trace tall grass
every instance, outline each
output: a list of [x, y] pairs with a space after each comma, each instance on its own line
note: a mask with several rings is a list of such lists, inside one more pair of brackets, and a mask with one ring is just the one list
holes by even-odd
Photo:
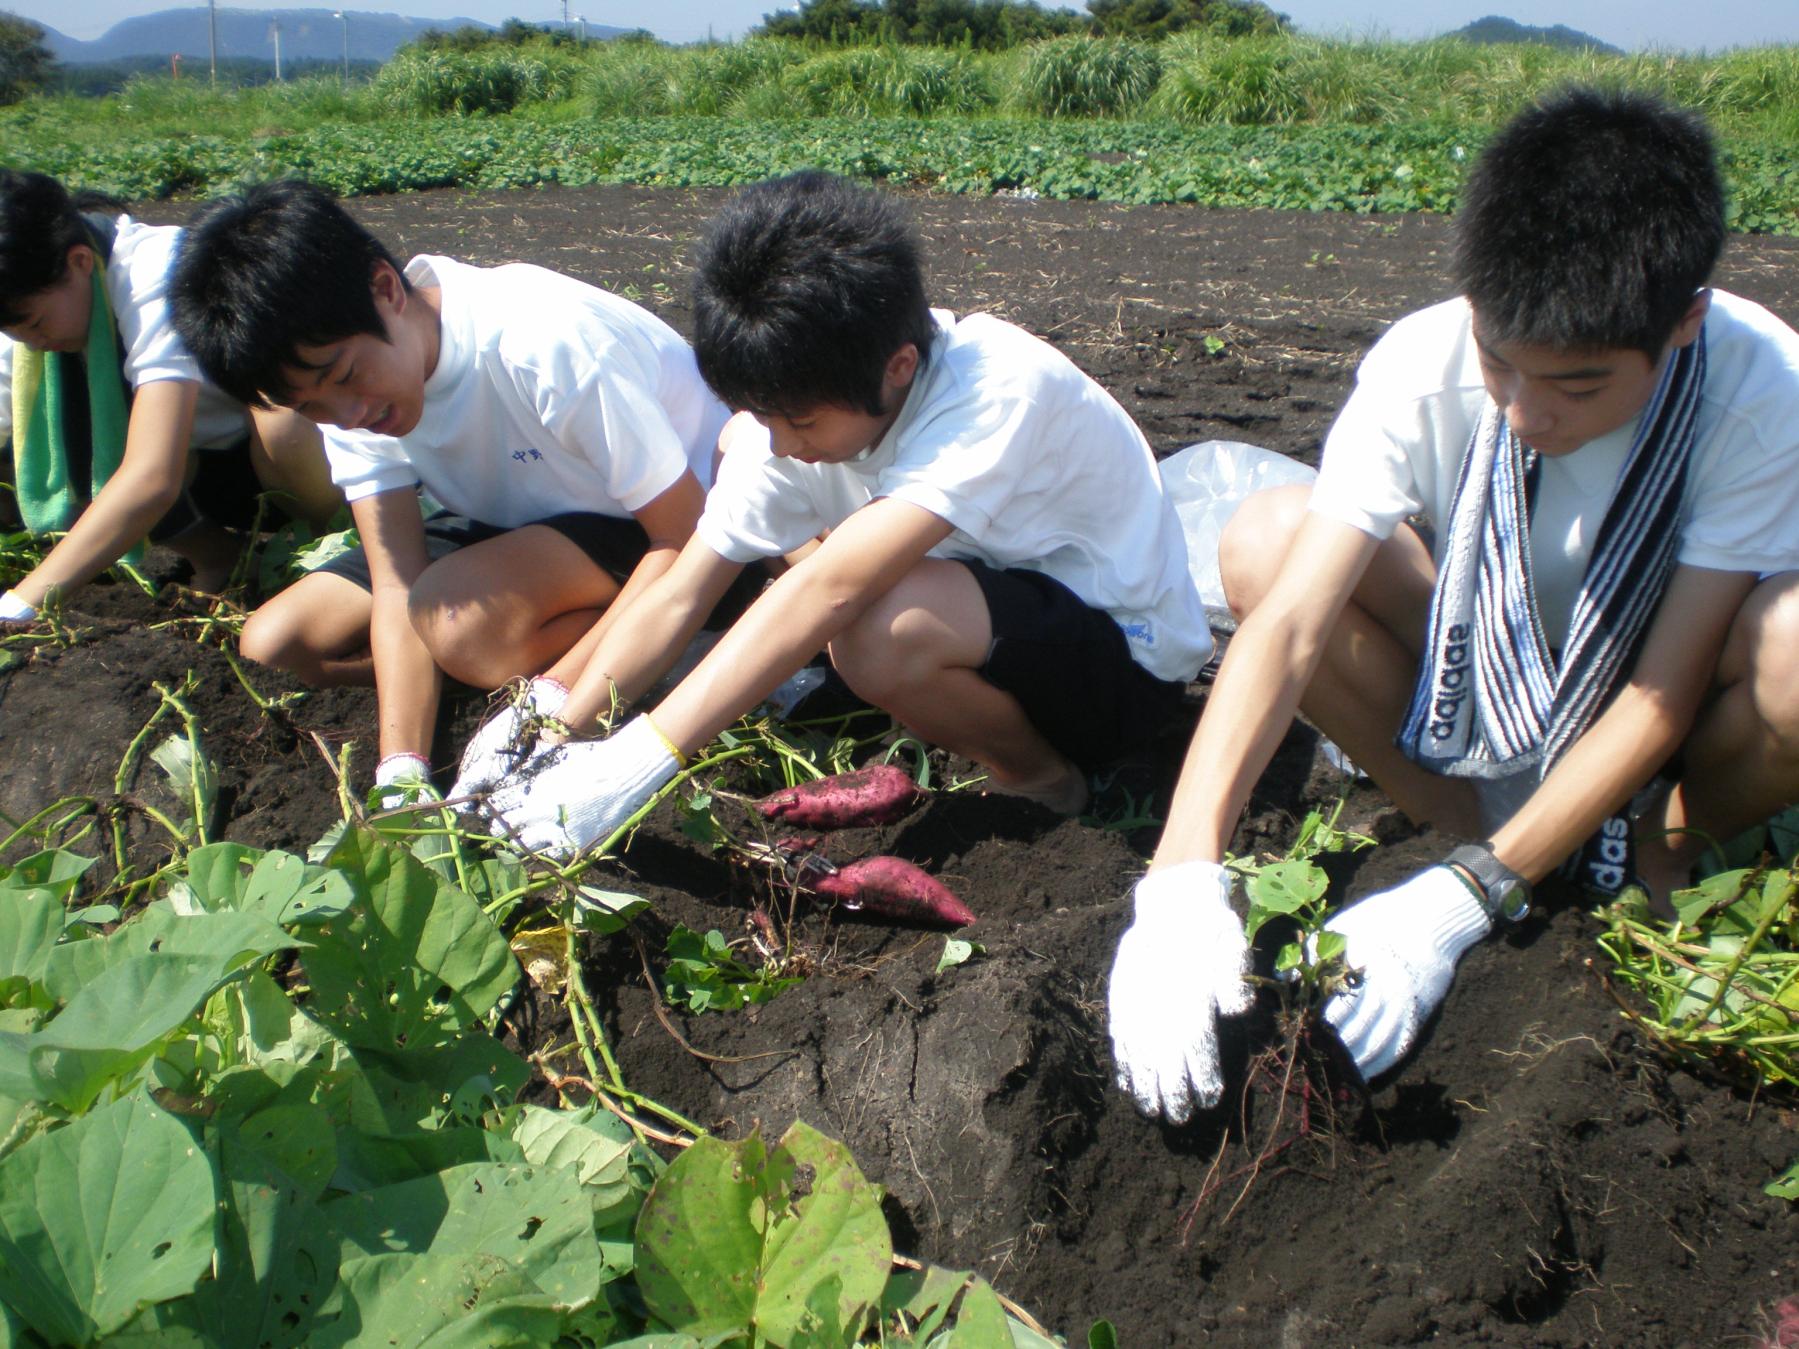
[[1022, 110], [1045, 117], [1104, 117], [1125, 114], [1142, 106], [1154, 93], [1164, 65], [1157, 46], [1132, 39], [1067, 36], [1031, 45], [1013, 101]]
[[522, 104], [549, 102], [568, 97], [582, 72], [579, 58], [549, 46], [503, 46], [497, 44], [471, 51], [406, 49], [382, 67], [373, 84], [374, 95], [392, 109], [417, 113], [499, 114], [509, 112]]
[[1799, 138], [1799, 47], [1769, 47], [1696, 58], [1661, 52], [1615, 55], [1517, 45], [1481, 46], [1450, 39], [1413, 43], [1271, 35], [1233, 39], [1189, 32], [1158, 44], [1116, 38], [1062, 37], [999, 52], [893, 45], [843, 48], [773, 37], [679, 49], [651, 43], [596, 43], [584, 48], [541, 44], [399, 54], [369, 85], [344, 86], [329, 76], [241, 90], [213, 90], [203, 80], [140, 76], [118, 94], [100, 99], [33, 99], [0, 116], [0, 142], [7, 119], [42, 119], [60, 126], [71, 141], [100, 140], [119, 131], [252, 136], [407, 115], [527, 113], [533, 120], [560, 122], [587, 117], [674, 115], [767, 118], [885, 115], [1015, 115], [1079, 118], [1147, 115], [1190, 125], [1360, 124], [1444, 120], [1490, 127], [1549, 90], [1574, 81], [1645, 88], [1703, 112], [1724, 128]]

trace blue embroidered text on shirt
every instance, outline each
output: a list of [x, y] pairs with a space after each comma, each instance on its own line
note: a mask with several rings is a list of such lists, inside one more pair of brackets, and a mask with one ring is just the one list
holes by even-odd
[[510, 457], [521, 464], [530, 461], [541, 461], [544, 457], [541, 451], [534, 448], [522, 449], [511, 453]]
[[1127, 639], [1145, 647], [1154, 647], [1156, 643], [1156, 634], [1152, 625], [1142, 621], [1120, 623], [1121, 628]]

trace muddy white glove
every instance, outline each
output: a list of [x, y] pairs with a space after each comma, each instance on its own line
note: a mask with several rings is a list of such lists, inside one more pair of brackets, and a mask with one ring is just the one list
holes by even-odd
[[1492, 930], [1492, 922], [1469, 882], [1456, 870], [1439, 864], [1393, 888], [1368, 897], [1332, 917], [1324, 926], [1346, 938], [1343, 960], [1355, 982], [1327, 999], [1322, 1015], [1334, 1027], [1364, 1078], [1371, 1080], [1395, 1066], [1413, 1048], [1418, 1032], [1447, 994], [1459, 958]]
[[1141, 1111], [1180, 1124], [1197, 1108], [1209, 1108], [1218, 1102], [1223, 1088], [1217, 1045], [1217, 1016], [1246, 1012], [1254, 995], [1244, 976], [1249, 968], [1249, 950], [1242, 923], [1230, 907], [1231, 877], [1222, 867], [1210, 862], [1190, 862], [1150, 873], [1137, 883], [1134, 893], [1135, 919], [1120, 941], [1109, 980], [1109, 1019], [1118, 1087], [1134, 1097]]
[[403, 752], [385, 756], [378, 764], [375, 778], [376, 794], [374, 799], [375, 809], [383, 811], [420, 803], [442, 801], [441, 795], [430, 781], [430, 764], [417, 753]]
[[556, 680], [539, 677], [531, 679], [517, 696], [512, 697], [480, 726], [465, 748], [451, 792], [452, 798], [471, 797], [489, 790], [526, 761], [535, 746], [540, 722], [559, 715], [569, 696], [569, 690]]
[[21, 598], [16, 591], [6, 590], [0, 597], [0, 623], [24, 623], [34, 621], [38, 616], [37, 608]]
[[607, 838], [678, 772], [682, 764], [674, 749], [646, 716], [640, 714], [607, 739], [569, 742], [543, 749], [489, 794], [490, 833], [512, 839], [525, 849], [564, 859]]

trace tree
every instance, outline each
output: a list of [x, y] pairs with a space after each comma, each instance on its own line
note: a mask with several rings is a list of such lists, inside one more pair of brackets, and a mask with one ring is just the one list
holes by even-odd
[[19, 102], [46, 81], [54, 64], [52, 54], [44, 43], [46, 32], [39, 25], [13, 13], [0, 11], [0, 106]]
[[1281, 31], [1288, 26], [1287, 18], [1255, 0], [1091, 0], [1089, 7], [1096, 31], [1104, 35], [1156, 40], [1191, 28], [1231, 38]]

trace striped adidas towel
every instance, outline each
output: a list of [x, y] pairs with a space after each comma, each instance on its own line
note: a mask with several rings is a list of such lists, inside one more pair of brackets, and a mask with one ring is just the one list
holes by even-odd
[[1528, 489], [1537, 458], [1511, 432], [1500, 410], [1490, 401], [1475, 430], [1454, 495], [1428, 624], [1426, 654], [1396, 744], [1419, 765], [1448, 776], [1496, 778], [1533, 768], [1540, 779], [1592, 723], [1635, 658], [1676, 561], [1681, 500], [1705, 375], [1704, 333], [1667, 362], [1646, 409], [1597, 533], [1559, 660], [1544, 638], [1531, 578]]

